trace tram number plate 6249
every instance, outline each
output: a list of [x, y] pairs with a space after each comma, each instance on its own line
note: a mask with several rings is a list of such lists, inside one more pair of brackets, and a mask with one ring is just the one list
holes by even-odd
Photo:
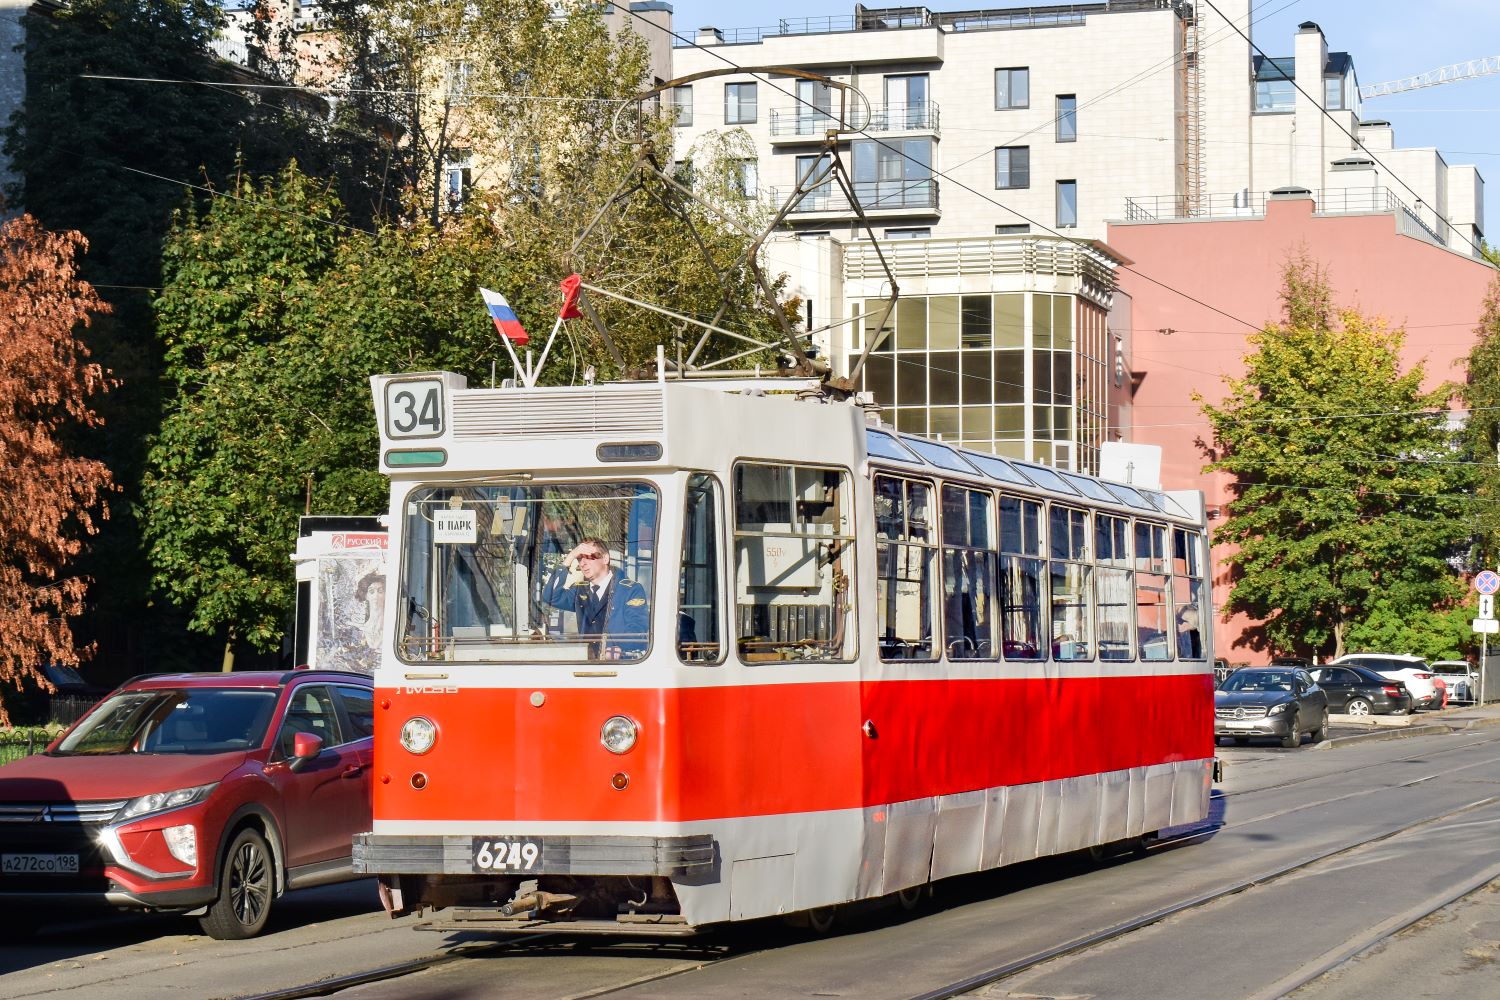
[[540, 848], [537, 843], [529, 841], [481, 838], [474, 838], [472, 842], [472, 864], [475, 872], [487, 872], [528, 871], [532, 869], [540, 857]]

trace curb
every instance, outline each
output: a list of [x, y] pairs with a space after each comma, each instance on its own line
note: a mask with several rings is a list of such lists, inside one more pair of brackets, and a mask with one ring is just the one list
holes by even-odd
[[[1381, 741], [1428, 735], [1447, 735], [1455, 731], [1455, 727], [1438, 724], [1427, 724], [1416, 726], [1382, 728], [1371, 732], [1331, 738], [1314, 745], [1314, 749], [1329, 749], [1366, 742]], [[1500, 724], [1500, 720], [1473, 720], [1487, 724]]]

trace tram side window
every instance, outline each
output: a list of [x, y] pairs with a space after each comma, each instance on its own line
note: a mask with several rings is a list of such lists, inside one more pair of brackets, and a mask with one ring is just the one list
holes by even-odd
[[1092, 660], [1093, 656], [1092, 617], [1090, 609], [1090, 565], [1087, 512], [1057, 504], [1051, 504], [1049, 521], [1050, 551], [1051, 641], [1053, 658], [1062, 661]]
[[678, 655], [683, 662], [698, 664], [719, 663], [722, 659], [722, 644], [720, 638], [720, 601], [719, 484], [712, 476], [695, 474], [688, 478], [684, 507], [684, 527], [678, 613]]
[[737, 464], [734, 474], [735, 533], [735, 637], [740, 656], [747, 662], [848, 659], [854, 655], [856, 634], [853, 597], [853, 543], [848, 474], [840, 469], [747, 463]]
[[999, 502], [1000, 522], [1001, 573], [998, 589], [1001, 607], [1002, 651], [1006, 660], [1039, 660], [1045, 658], [1045, 641], [1043, 631], [1043, 586], [1046, 563], [1043, 557], [1042, 506], [1038, 502], [1002, 495]]
[[874, 480], [876, 527], [878, 633], [882, 660], [930, 660], [936, 657], [934, 635], [933, 582], [936, 542], [933, 529], [932, 486], [926, 482], [879, 475]]
[[1137, 521], [1135, 530], [1136, 600], [1136, 621], [1138, 656], [1144, 661], [1164, 661], [1173, 659], [1171, 638], [1173, 634], [1168, 585], [1166, 546], [1166, 527]]
[[996, 552], [991, 522], [992, 497], [988, 492], [945, 485], [942, 490], [943, 578], [944, 590], [945, 648], [949, 660], [995, 660], [998, 655], [998, 644], [995, 640], [993, 590], [998, 556]]
[[1128, 661], [1135, 659], [1134, 624], [1135, 591], [1129, 550], [1130, 526], [1128, 519], [1098, 513], [1095, 518], [1095, 598], [1098, 621], [1099, 659], [1110, 661]]
[[1173, 570], [1172, 583], [1177, 653], [1178, 659], [1201, 660], [1206, 656], [1202, 634], [1203, 586], [1200, 552], [1200, 537], [1197, 533], [1181, 529], [1173, 529]]

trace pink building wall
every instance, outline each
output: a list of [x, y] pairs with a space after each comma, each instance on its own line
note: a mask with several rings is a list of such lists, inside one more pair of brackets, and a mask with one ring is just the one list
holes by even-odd
[[[1132, 298], [1131, 370], [1137, 385], [1129, 406], [1121, 408], [1123, 439], [1162, 446], [1162, 481], [1166, 489], [1202, 489], [1210, 512], [1228, 500], [1225, 477], [1202, 473], [1209, 426], [1192, 394], [1217, 404], [1225, 398], [1224, 375], [1242, 376], [1249, 328], [1229, 316], [1260, 326], [1281, 319], [1281, 271], [1289, 257], [1301, 251], [1328, 275], [1336, 308], [1352, 307], [1406, 330], [1403, 368], [1425, 361], [1428, 389], [1446, 380], [1461, 381], [1486, 292], [1496, 272], [1486, 263], [1398, 233], [1394, 214], [1316, 215], [1312, 198], [1269, 201], [1265, 218], [1109, 224], [1108, 244], [1154, 282], [1121, 268], [1120, 285]], [[1253, 621], [1237, 616], [1216, 623], [1215, 655], [1236, 662], [1265, 662], [1271, 651], [1254, 646]], [[1223, 552], [1213, 551], [1214, 606], [1222, 607], [1230, 590]], [[1190, 300], [1163, 285], [1186, 292], [1229, 317]]]

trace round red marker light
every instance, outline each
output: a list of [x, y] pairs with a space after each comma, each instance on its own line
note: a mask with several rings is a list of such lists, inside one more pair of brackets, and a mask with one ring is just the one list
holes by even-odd
[[611, 781], [612, 787], [618, 790], [623, 790], [628, 787], [630, 780], [628, 775], [623, 772], [617, 772], [612, 777]]
[[391, 705], [390, 701], [387, 699], [382, 699], [381, 704], [381, 709], [389, 709]]
[[389, 784], [391, 780], [391, 776], [388, 774], [383, 774], [380, 779], [383, 784]]
[[415, 772], [411, 778], [411, 784], [414, 789], [420, 790], [426, 787], [428, 779], [424, 772]]

